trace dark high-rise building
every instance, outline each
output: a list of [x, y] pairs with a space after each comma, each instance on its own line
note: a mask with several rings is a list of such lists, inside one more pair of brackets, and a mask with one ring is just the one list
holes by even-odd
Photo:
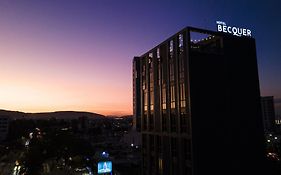
[[141, 130], [141, 107], [140, 109], [141, 102], [141, 98], [138, 98], [140, 95], [141, 86], [140, 81], [141, 74], [140, 73], [140, 65], [141, 61], [140, 58], [136, 57], [135, 57], [133, 61], [133, 123], [134, 129], [135, 129], [140, 132]]
[[263, 119], [264, 129], [265, 133], [270, 133], [275, 132], [276, 128], [275, 119], [275, 115], [274, 100], [273, 96], [267, 96], [265, 97], [261, 97], [261, 106]]
[[200, 175], [213, 174], [217, 175], [258, 174], [262, 173], [264, 165], [264, 143], [259, 84], [256, 55], [255, 40], [250, 37], [239, 37], [228, 34], [187, 27], [141, 56], [134, 58], [133, 68], [134, 96], [134, 114], [142, 136], [142, 174], [147, 175]]

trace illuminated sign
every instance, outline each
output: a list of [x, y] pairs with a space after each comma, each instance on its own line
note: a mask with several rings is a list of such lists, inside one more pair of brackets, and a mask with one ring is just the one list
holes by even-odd
[[243, 28], [228, 26], [227, 26], [225, 22], [220, 21], [216, 21], [217, 27], [217, 31], [221, 32], [228, 33], [232, 34], [236, 36], [246, 36], [251, 37], [251, 30]]
[[98, 174], [109, 173], [113, 172], [112, 171], [112, 162], [110, 161], [106, 161], [102, 162], [98, 162]]

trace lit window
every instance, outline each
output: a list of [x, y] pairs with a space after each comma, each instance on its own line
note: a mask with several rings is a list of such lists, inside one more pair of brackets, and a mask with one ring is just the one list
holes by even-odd
[[185, 99], [185, 88], [184, 83], [181, 83], [180, 86], [180, 94], [181, 106], [182, 108], [186, 106]]
[[183, 47], [183, 34], [179, 34], [179, 48]]
[[165, 85], [163, 85], [162, 90], [162, 109], [165, 110], [166, 108], [166, 89]]
[[153, 112], [154, 108], [154, 95], [153, 88], [150, 88], [150, 108]]
[[159, 158], [158, 161], [158, 166], [160, 174], [163, 174], [163, 162], [162, 158]]
[[165, 110], [166, 108], [166, 103], [163, 103], [162, 105], [162, 109]]
[[170, 43], [170, 48], [169, 49], [171, 54], [173, 51], [173, 40], [171, 40]]
[[153, 72], [152, 68], [150, 68], [150, 72], [149, 73], [151, 86], [153, 86]]
[[148, 94], [145, 90], [144, 95], [144, 111], [147, 111], [148, 99]]
[[149, 58], [153, 58], [153, 53], [149, 53]]
[[170, 91], [171, 95], [170, 93], [171, 97], [171, 108], [174, 109], [175, 107], [175, 87], [176, 86], [172, 85]]
[[161, 49], [157, 48], [157, 57], [159, 60], [160, 56], [160, 50]]

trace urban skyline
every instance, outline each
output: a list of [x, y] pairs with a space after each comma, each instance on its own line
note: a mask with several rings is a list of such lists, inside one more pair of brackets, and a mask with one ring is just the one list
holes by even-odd
[[132, 68], [131, 64], [133, 56], [142, 54], [147, 50], [177, 31], [187, 26], [194, 26], [216, 31], [216, 20], [225, 21], [228, 25], [248, 28], [252, 30], [252, 35], [256, 40], [261, 92], [261, 96], [274, 96], [276, 104], [276, 113], [281, 113], [281, 76], [281, 52], [279, 48], [281, 38], [278, 33], [281, 29], [281, 25], [275, 20], [281, 17], [278, 8], [281, 4], [276, 1], [268, 1], [263, 3], [254, 1], [235, 1], [235, 3], [227, 3], [223, 1], [192, 1], [188, 2], [174, 1], [155, 2], [145, 1], [140, 2], [123, 1], [123, 3], [111, 1], [102, 2], [92, 1], [60, 1], [0, 1], [0, 24], [1, 28], [0, 43], [0, 59], [1, 65], [0, 76], [1, 80], [0, 93], [0, 109], [16, 110], [26, 112], [40, 112], [70, 110], [89, 111], [109, 115], [116, 115], [132, 114], [132, 85], [131, 76]]

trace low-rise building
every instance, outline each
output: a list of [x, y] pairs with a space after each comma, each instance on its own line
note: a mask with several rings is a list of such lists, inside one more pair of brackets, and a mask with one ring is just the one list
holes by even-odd
[[7, 116], [0, 116], [0, 142], [6, 139], [8, 134], [9, 126], [9, 117]]

